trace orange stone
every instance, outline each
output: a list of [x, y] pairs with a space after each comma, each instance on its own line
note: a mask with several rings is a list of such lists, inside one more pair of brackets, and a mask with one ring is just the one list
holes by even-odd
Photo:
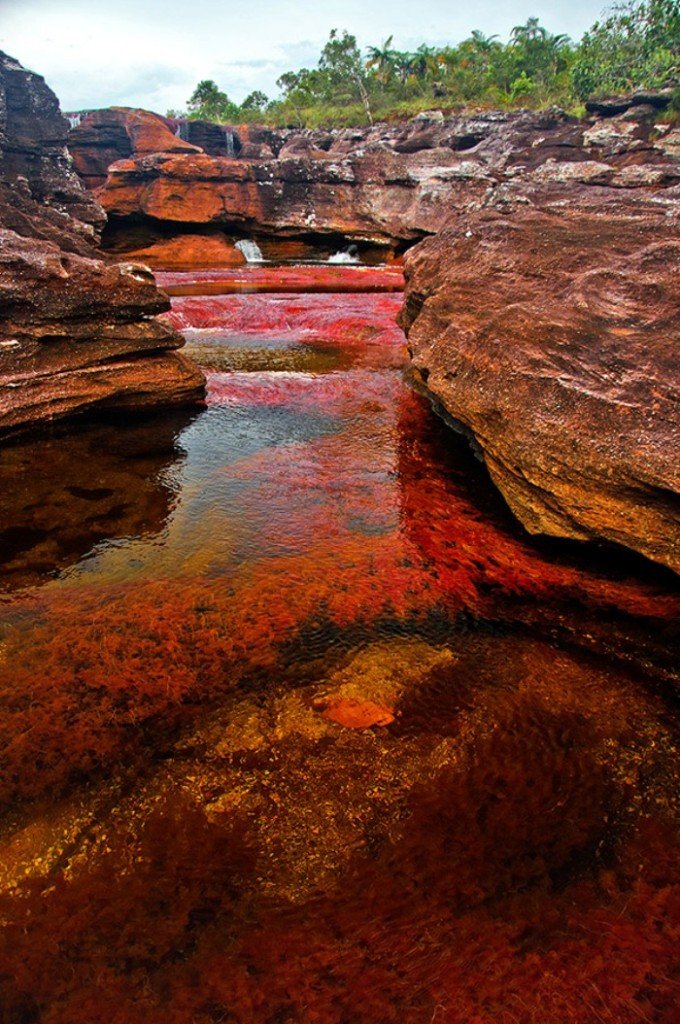
[[391, 709], [377, 704], [370, 700], [362, 700], [351, 698], [340, 698], [330, 703], [325, 704], [322, 715], [325, 719], [348, 728], [363, 729], [378, 726], [384, 727], [389, 725], [396, 719]]
[[233, 268], [243, 266], [246, 261], [242, 253], [222, 235], [181, 234], [170, 238], [160, 239], [142, 248], [127, 251], [123, 255], [127, 258], [141, 261], [154, 269], [171, 269], [178, 270], [199, 267], [216, 267]]

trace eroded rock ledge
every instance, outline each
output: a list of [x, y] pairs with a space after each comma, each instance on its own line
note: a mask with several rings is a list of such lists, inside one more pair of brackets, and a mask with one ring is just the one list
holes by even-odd
[[57, 100], [42, 78], [28, 71], [11, 58], [0, 53], [0, 436], [21, 431], [43, 421], [97, 407], [135, 407], [193, 401], [203, 393], [203, 375], [174, 350], [184, 343], [180, 335], [154, 318], [170, 306], [167, 297], [157, 289], [152, 275], [142, 267], [106, 264], [95, 249], [106, 216], [73, 173], [65, 147], [67, 123], [60, 113]]
[[439, 234], [412, 250], [406, 257], [407, 293], [402, 319], [417, 370], [447, 412], [475, 436], [492, 477], [516, 515], [530, 532], [577, 539], [607, 539], [680, 571], [678, 376], [679, 305], [678, 299], [680, 176], [673, 153], [679, 134], [663, 128], [660, 135], [643, 119], [626, 120], [626, 116], [578, 128], [579, 159], [549, 161], [536, 168], [518, 166], [479, 201], [459, 203]]

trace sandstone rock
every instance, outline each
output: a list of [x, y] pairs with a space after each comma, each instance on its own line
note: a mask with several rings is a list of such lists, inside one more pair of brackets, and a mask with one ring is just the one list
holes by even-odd
[[[171, 119], [173, 133], [200, 150], [211, 156], [222, 156], [233, 158], [239, 155], [242, 145], [238, 130], [233, 127], [209, 122], [202, 120], [184, 120]], [[135, 148], [135, 155], [142, 155]]]
[[57, 99], [40, 76], [26, 70], [14, 59], [0, 52], [0, 228], [10, 229], [22, 235], [53, 241], [67, 251], [89, 253], [105, 221], [105, 214], [88, 192], [84, 191], [77, 176], [71, 169], [65, 147], [67, 122], [61, 117]]
[[[201, 154], [158, 153], [152, 156], [130, 152], [110, 167], [108, 181], [98, 192], [118, 237], [121, 226], [145, 223], [220, 224], [225, 231], [293, 238], [343, 236], [392, 247], [397, 241], [414, 241], [437, 230], [455, 195], [455, 181], [465, 182], [466, 196], [481, 199], [499, 164], [504, 164], [509, 144], [502, 133], [524, 123], [525, 130], [557, 122], [534, 115], [496, 114], [418, 119], [403, 125], [329, 131], [278, 131], [252, 126], [237, 128], [242, 145], [238, 160]], [[75, 130], [70, 137], [72, 147], [83, 145], [77, 160], [80, 167], [93, 159], [86, 140], [77, 138]], [[474, 152], [474, 158], [461, 160], [460, 151]]]
[[347, 728], [358, 729], [364, 729], [374, 727], [384, 727], [390, 725], [395, 719], [392, 709], [378, 705], [372, 701], [346, 698], [341, 698], [336, 701], [331, 701], [321, 709], [322, 718]]
[[680, 245], [677, 240], [677, 200], [675, 192], [643, 179], [644, 188], [613, 188], [591, 183], [579, 172], [574, 177], [533, 176], [531, 181], [516, 178], [482, 207], [451, 218], [443, 231], [408, 254], [405, 262], [407, 282], [406, 305], [402, 316], [417, 369], [445, 410], [475, 438], [493, 479], [516, 515], [530, 532], [580, 539], [606, 538], [680, 570], [680, 526], [677, 516], [678, 471], [677, 342], [680, 319], [677, 286]]
[[202, 373], [173, 351], [184, 343], [180, 335], [154, 317], [170, 307], [167, 297], [158, 291], [150, 270], [143, 266], [107, 264], [100, 259], [94, 246], [105, 216], [71, 170], [65, 148], [67, 122], [60, 114], [57, 99], [41, 78], [0, 53], [0, 435], [22, 431], [39, 422], [97, 407], [141, 407], [188, 402], [201, 396], [204, 384]]
[[126, 252], [126, 257], [141, 261], [154, 269], [172, 269], [176, 270], [205, 267], [219, 267], [230, 268], [243, 266], [246, 262], [242, 252], [227, 240], [224, 235], [179, 234], [175, 236], [157, 240], [147, 246]]
[[109, 166], [116, 161], [133, 155], [142, 157], [152, 153], [163, 152], [192, 153], [201, 152], [200, 148], [176, 136], [171, 122], [157, 114], [135, 108], [116, 107], [100, 110], [93, 110], [77, 116], [79, 122], [71, 128], [68, 137], [68, 146], [74, 166], [87, 188], [93, 189], [105, 183]]
[[371, 645], [355, 654], [345, 666], [331, 675], [323, 691], [314, 698], [313, 707], [325, 719], [346, 728], [359, 729], [388, 726], [395, 721], [397, 704], [404, 694], [423, 684], [433, 669], [450, 666], [455, 660], [450, 650], [433, 646], [418, 640], [394, 640]]
[[657, 110], [662, 110], [669, 106], [672, 98], [672, 89], [662, 89], [655, 91], [639, 91], [631, 95], [612, 97], [599, 100], [590, 100], [585, 103], [585, 107], [588, 112], [597, 114], [606, 117], [616, 116], [629, 111], [633, 108], [641, 106], [650, 107]]
[[169, 299], [158, 290], [149, 268], [135, 265], [108, 265], [99, 260], [62, 252], [52, 243], [23, 238], [7, 230], [0, 233], [0, 434], [14, 433], [42, 421], [97, 407], [140, 407], [187, 402], [201, 395], [204, 382], [202, 374], [186, 360], [172, 352], [183, 344], [182, 336], [153, 317], [169, 308]]
[[520, 112], [416, 118], [406, 124], [328, 131], [282, 131], [239, 127], [243, 143], [239, 159], [214, 158], [204, 153], [139, 155], [114, 163], [99, 196], [111, 219], [110, 233], [119, 241], [124, 231], [136, 232], [140, 225], [214, 224], [229, 234], [254, 234], [261, 238], [322, 240], [336, 236], [377, 244], [393, 251], [438, 231], [452, 209], [460, 209], [483, 202], [487, 192], [514, 175], [534, 174], [543, 181], [608, 183], [625, 165], [642, 164], [649, 166], [668, 162], [664, 150], [654, 143], [651, 122], [634, 120], [581, 122], [555, 110], [538, 113]]

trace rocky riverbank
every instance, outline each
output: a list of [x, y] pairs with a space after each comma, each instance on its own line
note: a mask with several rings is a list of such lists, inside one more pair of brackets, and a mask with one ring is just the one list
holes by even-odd
[[[68, 142], [75, 167], [109, 217], [104, 243], [115, 253], [163, 269], [239, 266], [245, 259], [234, 243], [245, 235], [258, 239], [266, 258], [301, 257], [354, 241], [365, 260], [406, 251], [407, 288], [401, 322], [408, 335], [415, 368], [443, 411], [470, 436], [511, 509], [529, 531], [561, 537], [614, 541], [677, 570], [680, 563], [676, 498], [680, 485], [674, 463], [678, 434], [672, 342], [680, 322], [672, 278], [678, 262], [677, 224], [680, 205], [680, 131], [660, 116], [668, 97], [641, 96], [595, 105], [582, 121], [556, 110], [443, 115], [436, 110], [404, 124], [326, 131], [219, 126], [176, 121], [143, 111], [117, 108], [74, 116]], [[34, 419], [97, 405], [186, 400], [200, 391], [200, 376], [174, 350], [180, 337], [153, 317], [167, 306], [147, 271], [92, 262], [104, 213], [78, 186], [63, 156], [64, 131], [53, 97], [42, 83], [52, 120], [22, 163], [16, 159], [27, 136], [19, 113], [13, 121], [22, 145], [6, 146], [2, 225], [16, 234], [3, 244], [5, 313], [5, 430]], [[6, 64], [4, 78], [34, 89], [41, 80]], [[61, 373], [58, 397], [49, 382]], [[53, 248], [56, 234], [68, 257]]]
[[157, 289], [152, 275], [144, 267], [106, 262], [96, 248], [106, 215], [74, 174], [65, 147], [68, 124], [59, 111], [58, 101], [41, 77], [0, 53], [0, 362], [0, 435], [15, 433], [58, 417], [103, 407], [134, 408], [194, 401], [203, 394], [204, 376], [175, 350], [183, 345], [183, 337], [155, 317], [170, 307], [166, 296]]

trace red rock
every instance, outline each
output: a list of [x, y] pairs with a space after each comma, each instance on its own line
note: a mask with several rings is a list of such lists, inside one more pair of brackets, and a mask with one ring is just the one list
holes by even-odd
[[202, 396], [205, 381], [200, 371], [173, 351], [184, 343], [179, 334], [153, 317], [170, 307], [167, 297], [158, 291], [150, 270], [141, 266], [108, 264], [99, 259], [95, 244], [105, 216], [69, 169], [64, 148], [66, 126], [55, 97], [41, 78], [0, 53], [0, 300], [0, 435], [24, 430], [36, 423], [97, 407], [140, 407], [191, 402]]
[[[395, 127], [381, 125], [369, 130], [330, 132], [276, 132], [253, 127], [246, 136], [239, 160], [211, 157], [204, 154], [172, 157], [165, 155], [120, 161], [114, 165], [99, 198], [113, 218], [147, 218], [174, 223], [220, 223], [232, 229], [282, 236], [346, 236], [391, 247], [397, 239], [413, 240], [438, 229], [454, 183], [460, 181], [480, 198], [489, 184], [489, 169], [483, 161], [463, 161], [457, 151], [496, 133], [499, 124], [514, 123], [518, 116], [494, 114], [434, 124], [424, 139], [422, 121]], [[278, 154], [263, 160], [263, 153]], [[405, 140], [412, 140], [406, 152]]]
[[452, 217], [440, 234], [408, 254], [406, 305], [402, 318], [417, 369], [448, 414], [473, 435], [493, 478], [513, 511], [530, 532], [585, 540], [601, 538], [624, 545], [676, 570], [680, 569], [680, 529], [677, 518], [678, 468], [677, 361], [673, 345], [680, 328], [680, 306], [677, 300], [677, 199], [659, 183], [637, 188], [587, 184], [588, 175], [564, 176], [555, 164], [554, 171], [501, 185], [483, 208]]
[[143, 247], [126, 252], [126, 258], [139, 260], [154, 269], [178, 269], [201, 267], [222, 267], [231, 268], [243, 266], [246, 261], [242, 253], [222, 235], [181, 234], [173, 237], [162, 239]]
[[339, 698], [329, 702], [321, 712], [323, 718], [345, 727], [355, 729], [364, 729], [377, 726], [384, 727], [394, 722], [395, 717], [391, 709], [381, 706], [370, 700], [363, 700], [352, 698]]
[[539, 113], [487, 113], [447, 117], [433, 111], [404, 124], [329, 131], [278, 131], [255, 126], [237, 128], [242, 144], [238, 159], [192, 154], [136, 155], [114, 164], [99, 197], [118, 229], [140, 223], [222, 224], [225, 230], [292, 240], [350, 237], [390, 248], [437, 232], [451, 211], [481, 201], [504, 177], [545, 167], [547, 177], [570, 175], [608, 182], [630, 165], [644, 165], [663, 177], [668, 162], [662, 150], [651, 143], [650, 124], [637, 121], [622, 145], [600, 147], [584, 133], [591, 125], [554, 111]]
[[101, 110], [89, 111], [79, 116], [80, 120], [69, 132], [68, 145], [75, 169], [87, 187], [93, 190], [106, 181], [109, 166], [115, 162], [133, 155], [141, 157], [160, 152], [192, 153], [201, 152], [200, 148], [177, 137], [169, 120], [149, 111], [122, 107], [114, 107]]

